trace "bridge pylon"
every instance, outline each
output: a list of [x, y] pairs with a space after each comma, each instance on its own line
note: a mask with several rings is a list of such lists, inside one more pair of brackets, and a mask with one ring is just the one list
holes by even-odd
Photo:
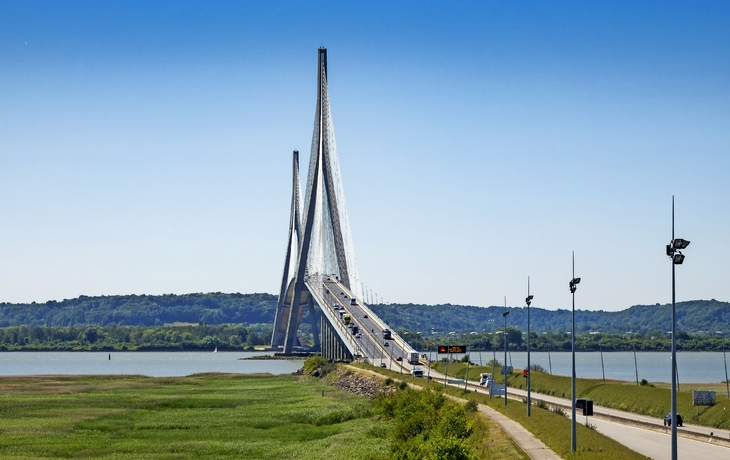
[[283, 353], [291, 353], [295, 344], [304, 309], [308, 309], [316, 346], [319, 341], [313, 297], [305, 284], [306, 278], [321, 275], [336, 276], [352, 293], [359, 292], [357, 272], [346, 209], [332, 121], [327, 86], [327, 50], [321, 47], [318, 51], [318, 94], [308, 176], [303, 210], [300, 202], [298, 152], [294, 152], [292, 203], [288, 243], [272, 338], [272, 349], [283, 345]]

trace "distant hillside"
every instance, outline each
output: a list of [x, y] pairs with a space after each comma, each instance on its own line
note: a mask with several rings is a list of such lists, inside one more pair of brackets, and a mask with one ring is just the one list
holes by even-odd
[[150, 295], [132, 295], [91, 297], [81, 296], [75, 299], [42, 303], [20, 304], [0, 303], [0, 327], [23, 325], [34, 326], [54, 326], [105, 325], [153, 326], [177, 322], [215, 324], [231, 323], [244, 324], [273, 323], [274, 319], [277, 297], [270, 294], [227, 294], [218, 292], [179, 295], [169, 294], [156, 296]]
[[[393, 327], [424, 331], [435, 330], [439, 332], [462, 331], [488, 332], [504, 326], [502, 315], [504, 307], [482, 307], [453, 305], [449, 304], [438, 305], [389, 304], [371, 306], [375, 313]], [[576, 310], [576, 332], [598, 331], [606, 333], [624, 333], [629, 331], [643, 333], [657, 333], [664, 334], [671, 329], [671, 305], [638, 305], [616, 312]], [[730, 303], [712, 300], [677, 302], [677, 330], [692, 334], [722, 331], [730, 335]], [[570, 331], [571, 323], [571, 310], [552, 311], [538, 308], [530, 308], [531, 330], [537, 332], [559, 333]], [[527, 326], [527, 307], [508, 307], [510, 313], [507, 324], [526, 332]]]
[[[197, 293], [180, 295], [134, 295], [90, 297], [82, 296], [76, 299], [26, 304], [0, 303], [0, 327], [26, 325], [31, 326], [53, 326], [110, 325], [151, 326], [178, 322], [216, 324], [273, 324], [277, 296], [263, 293], [255, 294]], [[389, 304], [370, 306], [380, 317], [393, 327], [427, 332], [433, 329], [439, 332], [464, 331], [489, 332], [501, 327], [503, 307], [482, 307], [445, 304], [440, 305]], [[636, 305], [623, 311], [613, 312], [576, 310], [576, 327], [578, 332], [598, 331], [606, 333], [623, 333], [627, 331], [664, 334], [671, 329], [671, 305]], [[677, 304], [678, 330], [692, 334], [722, 330], [730, 336], [730, 303], [713, 300], [684, 301]], [[550, 311], [538, 308], [531, 308], [531, 327], [534, 332], [562, 333], [570, 330], [571, 314], [569, 310]], [[509, 307], [508, 325], [525, 331], [527, 327], [527, 313], [525, 307]], [[302, 328], [308, 330], [308, 325], [303, 323]]]

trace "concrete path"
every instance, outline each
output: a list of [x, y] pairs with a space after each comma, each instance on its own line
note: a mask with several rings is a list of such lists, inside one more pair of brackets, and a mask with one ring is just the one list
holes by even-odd
[[[561, 458], [546, 446], [546, 445], [518, 423], [512, 420], [490, 407], [479, 404], [479, 411], [499, 425], [530, 458], [534, 460], [560, 460]], [[380, 379], [384, 379], [387, 377], [376, 372], [348, 366], [351, 369], [358, 372], [364, 372]], [[449, 398], [465, 403], [466, 400], [448, 395]], [[413, 384], [408, 384], [412, 387], [419, 390], [423, 387]]]

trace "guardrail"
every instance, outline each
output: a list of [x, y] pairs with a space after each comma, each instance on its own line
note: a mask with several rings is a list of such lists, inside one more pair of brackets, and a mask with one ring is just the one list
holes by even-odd
[[360, 352], [360, 347], [350, 333], [348, 328], [340, 321], [339, 317], [334, 315], [333, 311], [329, 308], [327, 308], [327, 304], [324, 298], [323, 287], [323, 283], [317, 280], [317, 287], [313, 286], [308, 280], [305, 280], [305, 284], [319, 305], [321, 310], [339, 333], [341, 339], [353, 356], [361, 353]]

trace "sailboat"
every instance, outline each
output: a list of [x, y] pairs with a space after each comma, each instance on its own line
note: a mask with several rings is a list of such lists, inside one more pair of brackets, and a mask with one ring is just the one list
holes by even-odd
[[217, 353], [217, 346], [216, 346], [213, 352], [213, 353]]

